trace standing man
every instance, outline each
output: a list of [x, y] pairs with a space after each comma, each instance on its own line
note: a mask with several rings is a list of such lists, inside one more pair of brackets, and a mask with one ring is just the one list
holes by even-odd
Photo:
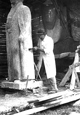
[[40, 46], [40, 48], [34, 47], [35, 50], [40, 50], [42, 52], [41, 56], [42, 56], [40, 61], [39, 61], [37, 66], [38, 66], [39, 71], [40, 71], [41, 65], [42, 64], [41, 61], [43, 58], [45, 68], [48, 81], [50, 85], [49, 89], [48, 87], [49, 91], [55, 91], [53, 90], [58, 91], [56, 80], [56, 70], [55, 57], [53, 52], [54, 46], [54, 42], [52, 38], [46, 34], [47, 35], [43, 35], [39, 38], [41, 39]]
[[28, 76], [28, 79], [35, 79], [34, 67], [34, 63], [33, 54], [30, 50], [29, 52], [29, 48], [32, 48], [33, 46], [32, 41], [32, 37], [31, 33], [32, 35], [31, 26], [31, 13], [29, 7], [28, 7], [24, 5], [23, 4], [23, 0], [10, 0], [11, 4], [11, 9], [7, 17], [6, 28], [6, 41], [7, 51], [8, 67], [8, 71], [9, 81], [13, 81], [12, 82], [16, 80], [22, 80], [27, 79]]

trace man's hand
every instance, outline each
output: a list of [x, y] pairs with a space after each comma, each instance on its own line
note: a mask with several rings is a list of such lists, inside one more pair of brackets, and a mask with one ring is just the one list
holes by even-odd
[[43, 49], [40, 48], [35, 46], [35, 47], [32, 48], [36, 51], [37, 50], [39, 50], [41, 52], [45, 53]]
[[34, 51], [38, 50], [38, 47], [34, 46], [36, 47], [30, 48], [28, 49], [31, 51], [36, 50]]
[[35, 50], [38, 50], [38, 47], [36, 46], [32, 48]]
[[29, 50], [35, 50], [35, 51], [39, 50], [41, 52], [45, 53], [44, 50], [36, 46], [32, 48], [29, 48]]

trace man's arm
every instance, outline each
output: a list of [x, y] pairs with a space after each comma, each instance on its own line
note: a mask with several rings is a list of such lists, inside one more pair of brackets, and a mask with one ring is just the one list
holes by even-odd
[[40, 48], [35, 46], [36, 47], [30, 48], [28, 49], [32, 51], [33, 50], [37, 51], [38, 50], [41, 52], [45, 53], [44, 50]]

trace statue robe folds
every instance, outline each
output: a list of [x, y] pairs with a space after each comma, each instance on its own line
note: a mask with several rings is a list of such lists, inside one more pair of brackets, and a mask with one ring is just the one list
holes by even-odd
[[32, 41], [31, 22], [31, 13], [29, 8], [21, 3], [19, 3], [14, 7], [12, 7], [7, 17], [6, 28], [6, 43], [7, 51], [8, 67], [8, 73], [9, 79], [10, 81], [19, 80], [27, 79], [27, 77], [30, 79], [35, 79], [34, 65], [34, 61], [33, 54], [30, 50], [29, 52], [29, 48], [32, 48], [33, 46]]

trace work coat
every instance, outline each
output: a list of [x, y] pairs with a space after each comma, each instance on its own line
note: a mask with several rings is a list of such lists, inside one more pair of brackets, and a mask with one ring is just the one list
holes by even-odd
[[42, 56], [44, 63], [46, 72], [47, 78], [51, 78], [56, 76], [56, 68], [55, 59], [53, 51], [54, 47], [54, 42], [52, 38], [46, 35], [44, 39], [41, 43], [41, 46], [40, 44], [41, 49], [43, 49], [45, 53], [44, 52]]
[[[26, 6], [21, 3], [23, 2], [21, 2], [16, 5], [17, 6], [12, 7], [7, 17], [6, 28], [6, 41], [7, 51], [8, 67], [8, 72], [9, 80], [11, 81], [18, 80], [27, 79], [28, 76], [29, 78], [30, 79], [35, 79], [34, 66], [34, 64], [33, 53], [28, 50], [28, 49], [33, 47], [32, 41], [31, 22], [31, 16], [30, 9]], [[22, 39], [22, 43], [21, 41]]]

